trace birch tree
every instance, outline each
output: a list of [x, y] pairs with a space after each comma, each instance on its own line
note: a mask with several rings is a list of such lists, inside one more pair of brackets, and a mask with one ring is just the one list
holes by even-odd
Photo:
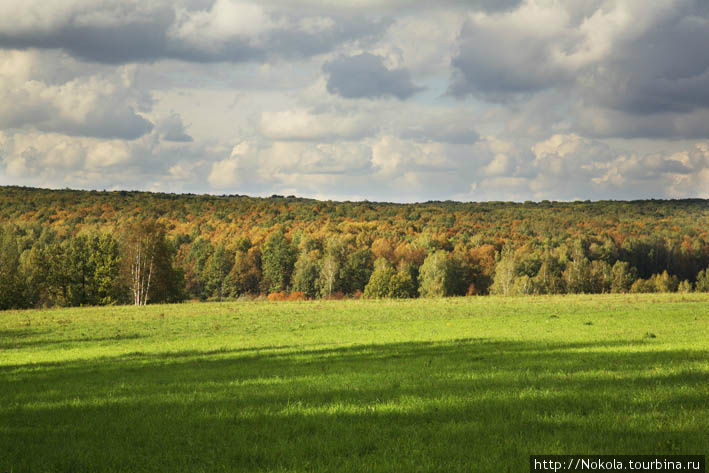
[[429, 254], [424, 261], [419, 272], [419, 292], [422, 297], [440, 297], [452, 295], [452, 269], [449, 258], [449, 253], [444, 250], [438, 250]]
[[130, 263], [130, 279], [134, 305], [144, 305], [148, 302], [151, 281], [153, 273], [155, 254], [155, 238], [145, 225], [139, 225], [129, 237], [128, 248], [128, 260]]
[[134, 305], [145, 305], [150, 302], [172, 302], [181, 300], [183, 293], [184, 277], [176, 272], [173, 266], [173, 253], [165, 235], [165, 230], [163, 226], [153, 221], [146, 221], [133, 224], [128, 227], [125, 237], [123, 258], [126, 268], [125, 270]]

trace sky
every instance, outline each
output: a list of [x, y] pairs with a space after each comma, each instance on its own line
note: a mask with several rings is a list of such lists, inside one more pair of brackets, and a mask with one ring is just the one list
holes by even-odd
[[463, 201], [582, 200], [709, 197], [709, 3], [705, 0], [387, 0], [52, 0], [0, 1], [0, 185], [109, 190], [118, 189], [265, 196], [276, 194], [328, 199], [408, 202], [449, 199]]

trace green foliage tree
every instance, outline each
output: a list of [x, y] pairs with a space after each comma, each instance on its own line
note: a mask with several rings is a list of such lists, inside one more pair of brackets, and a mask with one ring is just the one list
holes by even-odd
[[95, 304], [103, 305], [123, 303], [129, 301], [128, 289], [123, 283], [120, 276], [121, 266], [120, 250], [119, 241], [111, 234], [105, 233], [98, 236], [94, 236], [91, 241], [91, 246], [90, 265], [94, 271], [92, 278], [92, 284]]
[[457, 248], [450, 254], [448, 263], [450, 276], [449, 291], [449, 295], [456, 295], [463, 296], [467, 294], [474, 282], [473, 263], [463, 248]]
[[52, 302], [48, 295], [48, 281], [49, 265], [45, 253], [39, 244], [35, 244], [32, 248], [23, 252], [20, 257], [19, 275], [23, 282], [22, 287], [24, 291], [23, 298], [26, 307], [42, 307], [49, 306]]
[[235, 258], [233, 254], [225, 248], [223, 244], [219, 244], [206, 262], [204, 276], [205, 284], [205, 290], [208, 296], [217, 300], [221, 300], [229, 294], [228, 282], [227, 278], [231, 271]]
[[537, 287], [533, 278], [531, 278], [526, 274], [522, 274], [522, 275], [515, 277], [508, 295], [527, 295], [534, 294], [539, 292]]
[[632, 284], [637, 278], [637, 273], [634, 267], [630, 266], [628, 262], [617, 260], [611, 269], [611, 286], [610, 288], [612, 293], [625, 293], [630, 291]]
[[95, 272], [95, 266], [91, 256], [91, 250], [90, 239], [85, 236], [79, 236], [70, 240], [67, 253], [64, 255], [67, 259], [66, 265], [69, 282], [69, 291], [70, 305], [74, 306], [91, 305], [96, 305], [96, 299], [95, 289], [92, 278]]
[[374, 269], [364, 291], [364, 297], [369, 298], [382, 298], [389, 297], [390, 291], [390, 284], [391, 278], [397, 273], [391, 266], [387, 259], [380, 257], [374, 262]]
[[0, 232], [0, 309], [6, 309], [23, 307], [25, 302], [21, 300], [23, 293], [23, 289], [19, 271], [20, 263], [20, 253], [17, 241], [11, 229], [5, 228]]
[[183, 269], [185, 272], [185, 279], [186, 290], [190, 297], [205, 299], [209, 296], [206, 291], [205, 270], [209, 258], [214, 251], [214, 245], [208, 240], [199, 236], [198, 232], [194, 237], [192, 242], [189, 246], [189, 250], [184, 262]]
[[319, 294], [320, 262], [318, 257], [319, 251], [315, 250], [308, 251], [305, 247], [301, 252], [296, 262], [293, 277], [293, 290], [304, 293], [309, 298], [314, 298]]
[[369, 248], [359, 248], [347, 255], [344, 268], [344, 272], [347, 276], [345, 283], [345, 292], [349, 293], [353, 293], [357, 291], [363, 291], [370, 279], [373, 269], [373, 265], [372, 254]]
[[541, 265], [537, 273], [533, 279], [534, 286], [540, 294], [559, 294], [564, 292], [564, 283], [562, 277], [562, 268], [557, 258], [547, 252], [547, 253], [542, 259]]
[[290, 283], [292, 274], [297, 256], [296, 252], [286, 237], [282, 227], [270, 234], [262, 248], [262, 262], [263, 282], [267, 291], [272, 292], [286, 291]]
[[698, 272], [696, 280], [695, 289], [696, 292], [709, 292], [709, 268], [707, 268]]
[[70, 305], [70, 293], [69, 289], [70, 283], [69, 275], [73, 272], [68, 266], [68, 261], [66, 257], [68, 242], [64, 242], [54, 242], [48, 245], [45, 249], [46, 260], [48, 264], [48, 270], [46, 278], [47, 291], [51, 300], [58, 306], [66, 306]]
[[610, 265], [604, 260], [592, 260], [590, 264], [588, 279], [588, 288], [590, 293], [609, 293], [611, 290], [612, 277], [611, 273], [612, 269]]
[[652, 281], [640, 278], [634, 281], [629, 291], [631, 293], [652, 293], [657, 292], [656, 286]]
[[574, 249], [572, 259], [567, 265], [563, 273], [566, 290], [569, 293], [593, 293], [593, 283], [591, 279], [591, 264], [578, 243]]
[[388, 283], [388, 297], [395, 298], [411, 298], [416, 297], [417, 288], [416, 283], [410, 272], [404, 270], [392, 273]]
[[328, 297], [334, 293], [342, 291], [348, 287], [344, 282], [344, 277], [346, 268], [348, 248], [346, 241], [340, 235], [333, 235], [326, 239], [324, 257], [321, 263], [320, 281], [319, 283], [322, 296]]
[[518, 259], [517, 258], [514, 249], [507, 247], [503, 249], [495, 268], [495, 275], [490, 290], [492, 294], [503, 295], [512, 295], [514, 281], [517, 276]]
[[454, 283], [453, 279], [454, 275], [450, 261], [448, 252], [444, 250], [438, 250], [429, 254], [424, 261], [419, 272], [419, 294], [423, 297], [439, 297], [451, 295], [453, 294]]

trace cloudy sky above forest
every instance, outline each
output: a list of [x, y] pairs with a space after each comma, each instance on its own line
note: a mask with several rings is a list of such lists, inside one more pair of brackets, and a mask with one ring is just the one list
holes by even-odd
[[709, 197], [709, 3], [705, 0], [437, 0], [270, 0], [27, 0], [0, 2], [0, 185], [263, 195], [280, 194], [342, 200], [426, 201], [432, 199], [473, 200], [549, 200]]

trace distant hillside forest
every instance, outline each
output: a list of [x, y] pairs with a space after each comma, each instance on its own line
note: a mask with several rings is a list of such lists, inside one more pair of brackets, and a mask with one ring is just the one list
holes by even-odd
[[470, 203], [439, 201], [410, 204], [323, 201], [275, 195], [267, 199], [244, 196], [183, 195], [125, 191], [109, 192], [0, 187], [0, 309], [13, 308], [175, 302], [187, 299], [216, 300], [266, 296], [270, 299], [337, 298], [341, 297], [398, 298], [499, 294], [506, 295], [576, 293], [709, 291], [709, 203], [708, 199], [580, 202]]

